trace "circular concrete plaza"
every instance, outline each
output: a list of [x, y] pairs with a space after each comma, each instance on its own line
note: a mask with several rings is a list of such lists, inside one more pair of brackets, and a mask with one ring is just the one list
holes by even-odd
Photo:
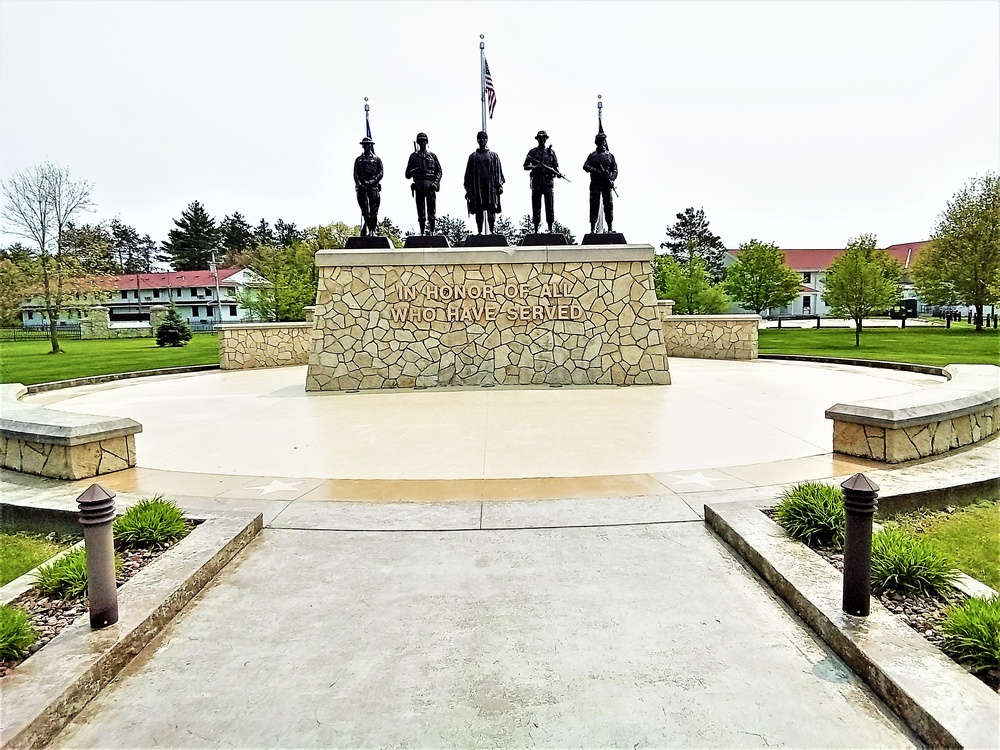
[[320, 499], [476, 499], [586, 495], [601, 491], [632, 495], [741, 488], [844, 475], [873, 464], [832, 454], [832, 424], [823, 414], [833, 404], [905, 392], [941, 382], [939, 377], [882, 369], [769, 360], [738, 362], [672, 358], [670, 386], [532, 388], [526, 389], [468, 388], [346, 393], [305, 393], [305, 366], [153, 377], [37, 394], [26, 400], [66, 411], [134, 418], [144, 426], [137, 438], [138, 468], [109, 480], [123, 490], [157, 489], [195, 495]]

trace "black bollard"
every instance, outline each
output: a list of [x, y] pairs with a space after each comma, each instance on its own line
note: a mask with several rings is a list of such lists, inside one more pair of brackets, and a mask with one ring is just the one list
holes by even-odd
[[96, 629], [115, 624], [119, 619], [116, 583], [113, 534], [113, 522], [115, 515], [114, 494], [97, 484], [93, 484], [77, 498], [79, 509], [79, 522], [83, 528], [87, 562], [89, 610], [91, 627]]
[[952, 320], [950, 313], [946, 315], [946, 328], [950, 329]]
[[906, 325], [906, 317], [905, 313], [904, 313], [901, 318], [901, 329], [905, 329]]
[[842, 484], [846, 521], [844, 553], [843, 599], [842, 610], [850, 615], [867, 617], [870, 611], [872, 531], [873, 516], [877, 506], [878, 486], [873, 484], [863, 473], [857, 473]]

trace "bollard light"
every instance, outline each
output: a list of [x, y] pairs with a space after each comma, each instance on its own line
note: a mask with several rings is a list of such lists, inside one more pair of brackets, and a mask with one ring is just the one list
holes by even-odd
[[113, 537], [113, 522], [115, 515], [114, 494], [98, 484], [93, 484], [77, 498], [79, 509], [78, 520], [83, 529], [87, 561], [89, 610], [91, 627], [95, 629], [106, 627], [118, 622], [118, 610]]
[[856, 473], [842, 484], [846, 522], [844, 550], [844, 564], [842, 609], [846, 614], [867, 617], [870, 612], [872, 532], [873, 516], [877, 507], [878, 487], [862, 473]]

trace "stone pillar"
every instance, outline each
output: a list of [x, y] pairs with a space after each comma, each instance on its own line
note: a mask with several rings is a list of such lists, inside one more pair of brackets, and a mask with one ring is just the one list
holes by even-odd
[[166, 315], [169, 308], [164, 305], [154, 305], [150, 307], [150, 319], [152, 334], [155, 338], [157, 328], [162, 320]]
[[675, 304], [675, 301], [671, 299], [657, 299], [657, 309], [659, 320], [663, 320], [673, 314], [673, 308]]
[[110, 326], [109, 313], [108, 309], [102, 306], [95, 306], [90, 308], [86, 317], [80, 321], [81, 333], [81, 339], [105, 339], [110, 338]]
[[304, 322], [314, 322], [315, 304], [310, 306], [306, 306], [303, 308], [304, 312]]

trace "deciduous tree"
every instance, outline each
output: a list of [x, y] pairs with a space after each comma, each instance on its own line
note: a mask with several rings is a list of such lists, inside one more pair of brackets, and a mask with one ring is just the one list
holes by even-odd
[[451, 246], [464, 246], [465, 240], [469, 233], [465, 221], [459, 218], [454, 218], [447, 214], [437, 217], [435, 231], [439, 234], [443, 235], [449, 239]]
[[983, 329], [984, 305], [1000, 302], [1000, 176], [995, 172], [974, 178], [950, 199], [933, 232], [930, 244], [918, 255], [914, 268], [914, 281], [918, 292], [925, 301], [932, 304], [950, 304], [957, 301], [974, 306], [977, 331]]
[[59, 353], [58, 323], [59, 317], [70, 295], [89, 285], [77, 259], [64, 245], [64, 234], [77, 216], [91, 208], [91, 182], [73, 180], [68, 169], [57, 164], [46, 162], [16, 174], [2, 186], [6, 202], [3, 214], [7, 231], [28, 241], [31, 266], [37, 280], [39, 293], [49, 324], [51, 353]]
[[752, 239], [740, 246], [737, 260], [727, 271], [724, 287], [729, 296], [745, 309], [750, 309], [759, 315], [766, 309], [783, 307], [795, 299], [799, 292], [801, 277], [785, 265], [785, 254], [773, 243], [765, 243]]
[[674, 299], [674, 310], [675, 314], [718, 314], [724, 312], [729, 304], [721, 285], [712, 285], [703, 260], [696, 256], [687, 262], [682, 264], [669, 255], [655, 255], [653, 261], [653, 276], [657, 297], [661, 299]]
[[717, 283], [725, 277], [725, 270], [723, 259], [725, 247], [719, 236], [712, 233], [703, 208], [695, 209], [689, 206], [683, 212], [676, 214], [677, 222], [665, 231], [669, 239], [660, 245], [661, 249], [665, 249], [680, 263], [685, 263], [694, 256], [701, 257], [713, 282]]
[[883, 312], [897, 302], [900, 296], [900, 282], [902, 270], [898, 262], [885, 251], [876, 248], [876, 238], [872, 235], [862, 235], [849, 241], [844, 252], [833, 261], [826, 274], [824, 285], [823, 299], [831, 308], [832, 315], [852, 319], [855, 324], [856, 346], [860, 346], [860, 338], [864, 318]]

